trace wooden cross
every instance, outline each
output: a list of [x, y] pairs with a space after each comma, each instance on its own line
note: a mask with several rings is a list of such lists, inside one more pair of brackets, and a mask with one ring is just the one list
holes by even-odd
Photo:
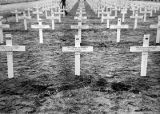
[[125, 14], [127, 13], [127, 9], [123, 9], [121, 10], [122, 18], [122, 22], [125, 22]]
[[38, 29], [39, 29], [39, 35], [40, 43], [43, 43], [43, 29], [47, 29], [51, 27], [48, 25], [42, 25], [42, 21], [37, 22], [40, 24], [36, 25], [31, 25], [31, 28]]
[[115, 6], [113, 10], [112, 8], [113, 12], [114, 10], [115, 12], [114, 16], [117, 17], [118, 13], [118, 8], [116, 7]]
[[[78, 29], [78, 36], [81, 38], [82, 32], [81, 34], [82, 30], [83, 29], [89, 29], [89, 26], [87, 25], [82, 25], [82, 22], [78, 22], [78, 25], [71, 25], [71, 29]], [[81, 39], [79, 40], [81, 41]]]
[[134, 18], [135, 20], [134, 25], [134, 29], [138, 28], [137, 27], [138, 19], [142, 19], [144, 17], [142, 16], [138, 16], [138, 11], [136, 11], [135, 14], [135, 16], [130, 16], [130, 18]]
[[59, 10], [63, 12], [63, 17], [65, 17], [65, 11], [67, 11], [67, 8], [62, 7], [64, 8], [61, 9]]
[[117, 29], [117, 42], [120, 42], [120, 39], [121, 29], [126, 29], [130, 27], [127, 25], [122, 25], [121, 22], [121, 18], [118, 18], [118, 24], [116, 25], [112, 25], [111, 24], [110, 29]]
[[48, 10], [50, 9], [46, 8], [44, 10], [46, 20], [48, 17]]
[[0, 43], [3, 43], [4, 42], [3, 35], [3, 29], [5, 28], [9, 28], [10, 26], [6, 24], [2, 24], [2, 21], [0, 21]]
[[26, 16], [26, 14], [24, 10], [23, 12], [23, 16], [20, 16], [19, 19], [23, 19], [24, 21], [24, 29], [27, 30], [27, 19], [31, 19], [31, 17]]
[[27, 16], [31, 18], [31, 13], [32, 9], [28, 8], [27, 9]]
[[0, 20], [4, 19], [3, 18], [3, 16], [0, 16]]
[[76, 39], [75, 37], [75, 48], [74, 46], [62, 47], [62, 52], [74, 52], [75, 54], [75, 75], [80, 76], [80, 54], [83, 52], [93, 52], [93, 47], [91, 46], [80, 46], [80, 39]]
[[31, 13], [36, 14], [37, 18], [37, 21], [40, 20], [40, 15], [44, 13], [38, 10], [40, 9], [37, 7], [36, 6], [36, 11], [35, 11]]
[[101, 23], [105, 22], [104, 21], [104, 17], [106, 16], [103, 15], [107, 15], [107, 16], [111, 14], [110, 12], [106, 12], [102, 11], [101, 16]]
[[105, 16], [102, 18], [107, 20], [107, 28], [111, 27], [110, 26], [110, 21], [111, 19], [115, 19], [115, 17], [114, 16], [110, 16], [108, 12], [107, 16]]
[[83, 15], [87, 13], [81, 10], [79, 11], [77, 11], [76, 14], [79, 15]]
[[160, 51], [160, 46], [149, 46], [149, 39], [150, 35], [144, 35], [143, 42], [143, 46], [134, 46], [130, 47], [130, 52], [142, 52], [141, 68], [141, 76], [146, 76], [147, 72], [147, 66], [148, 52], [150, 52], [155, 51], [153, 52], [157, 51]]
[[78, 20], [81, 21], [87, 19], [87, 17], [85, 16], [79, 15], [77, 18], [77, 16], [73, 18]]
[[156, 43], [160, 43], [160, 16], [158, 16], [158, 24], [156, 25], [150, 25], [150, 28], [157, 28], [157, 34], [156, 39]]
[[97, 13], [98, 11], [98, 16], [99, 18], [102, 13], [104, 9], [102, 8], [98, 8]]
[[59, 19], [59, 17], [54, 15], [53, 12], [50, 17], [47, 17], [48, 20], [49, 18], [52, 22], [52, 30], [56, 29], [55, 28], [55, 21], [53, 20], [58, 19]]
[[1, 45], [0, 47], [0, 51], [5, 52], [7, 52], [7, 59], [8, 73], [8, 78], [13, 78], [14, 77], [13, 64], [13, 52], [16, 51], [25, 51], [25, 46], [17, 46], [19, 45], [13, 46], [12, 43], [12, 39], [10, 34], [7, 34], [6, 37], [6, 45]]
[[17, 10], [16, 10], [12, 12], [11, 13], [15, 14], [16, 20], [16, 22], [19, 22], [18, 17], [20, 16], [18, 14], [22, 13]]
[[140, 10], [141, 11], [139, 12], [144, 14], [144, 22], [146, 22], [147, 14], [148, 13], [150, 13], [146, 10], [148, 9], [146, 7], [144, 11]]
[[59, 8], [58, 6], [58, 11], [53, 13], [59, 16], [59, 22], [61, 22], [61, 15], [63, 15], [64, 17], [65, 13], [66, 12], [61, 12], [60, 6]]

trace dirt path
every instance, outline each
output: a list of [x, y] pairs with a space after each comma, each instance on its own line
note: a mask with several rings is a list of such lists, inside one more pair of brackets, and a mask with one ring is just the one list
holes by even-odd
[[[140, 77], [140, 69], [141, 53], [131, 53], [129, 50], [130, 46], [138, 46], [142, 45], [142, 39], [144, 34], [151, 33], [150, 45], [155, 45], [155, 39], [156, 31], [148, 29], [148, 25], [156, 22], [158, 14], [154, 14], [153, 18], [148, 18], [146, 24], [140, 22], [139, 26], [140, 28], [134, 31], [133, 29], [123, 30], [122, 29], [121, 42], [116, 44], [116, 31], [114, 30], [105, 29], [105, 23], [101, 24], [95, 13], [91, 9], [87, 3], [85, 3], [88, 19], [84, 24], [89, 25], [93, 28], [88, 30], [83, 30], [82, 35], [82, 46], [93, 46], [95, 50], [91, 53], [81, 53], [81, 76], [79, 80], [74, 75], [74, 53], [62, 53], [62, 46], [74, 46], [74, 37], [77, 32], [76, 30], [71, 30], [70, 25], [78, 23], [73, 18], [78, 6], [78, 2], [66, 17], [62, 18], [62, 23], [56, 22], [55, 30], [44, 30], [44, 44], [39, 44], [38, 31], [30, 29], [24, 32], [22, 20], [19, 24], [10, 18], [9, 23], [12, 28], [3, 32], [13, 34], [13, 44], [24, 45], [26, 46], [26, 52], [14, 52], [14, 63], [15, 79], [0, 81], [0, 109], [1, 113], [51, 113], [55, 114], [74, 113], [84, 114], [88, 113], [99, 114], [108, 112], [112, 113], [120, 112], [128, 114], [135, 112], [143, 113], [146, 112], [159, 112], [160, 101], [160, 63], [159, 52], [151, 53], [149, 54], [148, 67], [148, 77]], [[7, 77], [6, 53], [0, 53], [0, 76], [3, 79]], [[129, 19], [129, 14], [127, 16], [126, 24], [133, 25], [133, 20]], [[116, 23], [116, 19], [110, 22], [112, 24]], [[29, 25], [35, 23], [30, 20]], [[48, 20], [44, 24], [51, 24]]]

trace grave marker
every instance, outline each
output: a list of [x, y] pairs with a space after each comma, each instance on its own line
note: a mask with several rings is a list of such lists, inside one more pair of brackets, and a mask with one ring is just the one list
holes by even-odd
[[40, 43], [43, 43], [43, 29], [47, 29], [51, 27], [48, 25], [42, 25], [42, 21], [40, 21], [39, 20], [38, 25], [31, 25], [31, 28], [38, 29], [39, 29], [39, 35]]
[[107, 28], [111, 27], [110, 26], [110, 20], [115, 19], [115, 17], [114, 16], [110, 16], [108, 13], [107, 16], [105, 16], [102, 18], [107, 20]]
[[3, 43], [4, 42], [3, 35], [3, 29], [5, 28], [9, 28], [10, 26], [6, 24], [2, 24], [2, 21], [0, 21], [0, 43]]
[[23, 16], [20, 16], [19, 19], [23, 19], [24, 23], [24, 29], [27, 30], [27, 19], [31, 19], [31, 17], [26, 16], [26, 14], [24, 10], [23, 12]]
[[13, 78], [14, 77], [13, 64], [13, 52], [16, 51], [25, 51], [25, 46], [13, 46], [12, 43], [12, 39], [10, 34], [7, 34], [6, 37], [6, 45], [1, 45], [0, 47], [0, 51], [5, 52], [7, 52], [7, 59], [8, 73], [8, 78]]
[[150, 28], [157, 28], [157, 34], [156, 39], [156, 43], [160, 43], [160, 16], [158, 16], [158, 24], [156, 25], [150, 25]]
[[40, 9], [37, 7], [36, 6], [36, 10], [37, 11], [31, 12], [37, 16], [37, 21], [40, 20], [40, 15], [44, 13], [38, 10]]
[[146, 22], [147, 14], [148, 13], [150, 13], [146, 10], [148, 9], [146, 7], [144, 11], [143, 12], [141, 8], [140, 13], [143, 13], [144, 14], [143, 18], [144, 16], [144, 22]]
[[130, 47], [130, 52], [142, 52], [141, 68], [141, 76], [146, 76], [147, 72], [147, 66], [148, 52], [151, 52], [160, 51], [160, 46], [149, 46], [149, 39], [150, 35], [144, 35], [143, 42], [143, 46], [134, 46]]
[[16, 22], [19, 22], [18, 17], [20, 16], [18, 14], [22, 13], [17, 10], [16, 10], [12, 12], [11, 13], [15, 14], [16, 20]]
[[52, 22], [52, 30], [56, 29], [55, 28], [55, 20], [54, 22], [55, 19], [59, 20], [59, 17], [54, 15], [53, 12], [50, 17], [47, 17], [48, 20], [49, 18]]
[[126, 29], [130, 27], [127, 25], [122, 25], [121, 22], [121, 18], [118, 18], [118, 24], [116, 25], [112, 25], [111, 24], [110, 29], [117, 29], [117, 42], [120, 42], [120, 39], [121, 29]]
[[135, 16], [130, 16], [130, 18], [134, 18], [135, 20], [134, 25], [134, 29], [138, 28], [137, 27], [138, 19], [142, 19], [144, 17], [142, 16], [138, 16], [138, 11], [136, 11], [135, 14]]
[[[89, 29], [89, 26], [87, 25], [82, 25], [82, 22], [78, 22], [78, 25], [71, 25], [71, 29], [78, 29], [78, 36], [81, 38], [82, 32], [81, 34], [82, 29]], [[81, 41], [81, 39], [79, 40]]]
[[127, 9], [123, 9], [121, 10], [122, 18], [122, 22], [125, 22], [125, 14], [127, 13]]
[[73, 46], [64, 47], [62, 48], [62, 52], [74, 52], [75, 54], [75, 75], [80, 76], [80, 54], [83, 52], [93, 52], [93, 47], [91, 46], [80, 46], [80, 41], [79, 40], [81, 39], [76, 39], [75, 37], [75, 47]]

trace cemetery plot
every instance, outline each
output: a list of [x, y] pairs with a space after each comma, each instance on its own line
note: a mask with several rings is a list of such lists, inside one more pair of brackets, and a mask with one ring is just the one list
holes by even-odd
[[[44, 12], [41, 16], [43, 23], [36, 31], [30, 27], [35, 24], [37, 20], [36, 15], [31, 14], [32, 18], [27, 21], [27, 32], [24, 28], [24, 21], [15, 22], [14, 18], [9, 18], [7, 23], [5, 20], [2, 24], [10, 24], [10, 29], [3, 29], [3, 34], [12, 33], [13, 48], [6, 48], [10, 51], [17, 49], [24, 52], [13, 52], [14, 79], [8, 79], [7, 52], [0, 52], [0, 75], [2, 79], [0, 81], [0, 113], [51, 113], [55, 114], [62, 113], [77, 113], [81, 114], [90, 113], [110, 113], [127, 112], [127, 114], [134, 113], [150, 113], [159, 111], [159, 96], [160, 88], [159, 83], [160, 65], [159, 63], [160, 59], [159, 44], [156, 43], [157, 28], [151, 30], [150, 25], [159, 23], [157, 18], [160, 14], [157, 9], [157, 13], [153, 13], [153, 17], [147, 16], [147, 20], [144, 24], [143, 19], [138, 19], [137, 29], [134, 29], [134, 24], [135, 20], [130, 18], [133, 12], [129, 10], [130, 7], [126, 6], [128, 10], [125, 16], [125, 21], [121, 25], [127, 25], [126, 28], [121, 30], [120, 39], [119, 43], [116, 42], [116, 30], [107, 29], [106, 24], [101, 23], [101, 18], [99, 18], [96, 9], [99, 0], [86, 0], [84, 3], [85, 14], [82, 16], [76, 15], [77, 9], [80, 5], [79, 0], [74, 6], [75, 0], [71, 0], [74, 1], [69, 3], [72, 8], [65, 17], [61, 16], [61, 23], [57, 23], [57, 18], [56, 21], [54, 30], [48, 27], [52, 25], [52, 20], [46, 19], [45, 12], [40, 8]], [[148, 52], [146, 76], [141, 77], [141, 52], [146, 54], [146, 51], [158, 51], [156, 52]], [[143, 48], [143, 36], [146, 34], [150, 34], [150, 39], [148, 43], [149, 48]], [[118, 7], [117, 17], [111, 21], [110, 25], [117, 25], [117, 20], [122, 16]], [[43, 43], [39, 43], [39, 36], [38, 32], [41, 27], [48, 28], [43, 30]], [[101, 5], [113, 3], [113, 0], [106, 4], [106, 0], [101, 0]], [[130, 52], [130, 47], [135, 46], [133, 50], [139, 52]], [[4, 51], [8, 51], [3, 47], [7, 44], [0, 45]], [[81, 30], [83, 25], [85, 29], [77, 33], [77, 29]], [[81, 18], [77, 20], [74, 20], [75, 15]], [[25, 52], [24, 48], [13, 47], [16, 46], [25, 46]], [[111, 17], [112, 16], [116, 15], [113, 9]], [[8, 43], [7, 39], [4, 38], [4, 43]], [[122, 0], [118, 2], [125, 3], [126, 2]], [[51, 16], [49, 10], [47, 16]], [[71, 25], [77, 25], [72, 29]], [[81, 17], [87, 17], [87, 19], [82, 19]], [[48, 25], [45, 27], [42, 25]]]

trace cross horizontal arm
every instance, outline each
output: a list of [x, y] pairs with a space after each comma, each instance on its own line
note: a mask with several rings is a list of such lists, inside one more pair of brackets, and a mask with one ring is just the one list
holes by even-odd
[[130, 51], [133, 52], [151, 52], [154, 51], [152, 52], [159, 51], [160, 51], [160, 46], [151, 46], [147, 47], [137, 46], [132, 46], [131, 48], [130, 46]]
[[19, 51], [25, 51], [25, 46], [2, 46], [4, 45], [0, 46], [0, 51], [8, 52]]
[[122, 29], [129, 28], [129, 26], [127, 25], [112, 25], [111, 24], [110, 29]]
[[89, 26], [87, 25], [77, 26], [79, 25], [71, 25], [71, 29], [89, 29]]
[[0, 25], [0, 28], [10, 28], [10, 25], [5, 24], [1, 24], [3, 25]]
[[92, 52], [93, 51], [93, 47], [91, 46], [87, 46], [79, 47], [67, 46], [68, 47], [63, 47], [62, 50], [62, 52]]
[[150, 25], [150, 28], [160, 28], [160, 25]]
[[51, 27], [48, 25], [31, 25], [31, 28], [40, 29], [46, 29]]

